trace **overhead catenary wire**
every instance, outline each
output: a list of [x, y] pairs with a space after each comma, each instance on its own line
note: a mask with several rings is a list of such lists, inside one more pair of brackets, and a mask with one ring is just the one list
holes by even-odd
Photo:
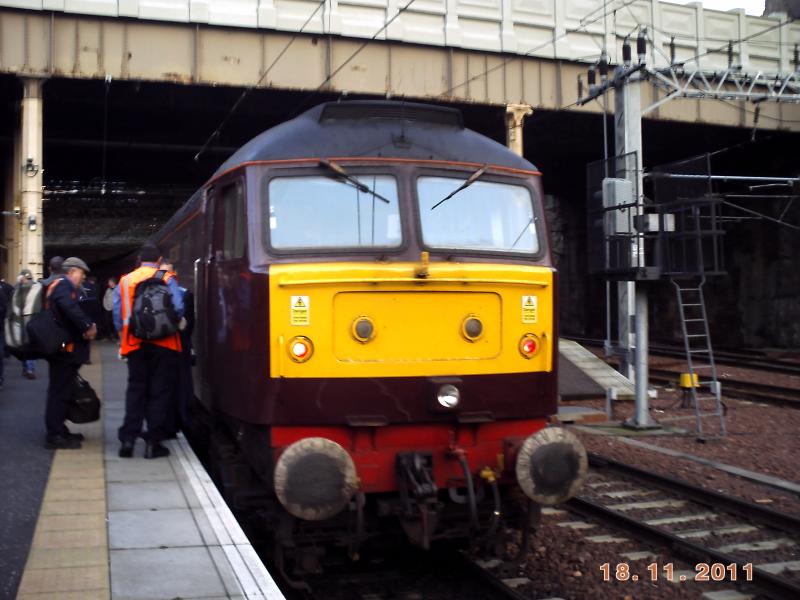
[[327, 0], [321, 0], [315, 9], [309, 16], [299, 29], [286, 44], [269, 66], [262, 74], [257, 82], [245, 88], [219, 125], [209, 137], [194, 157], [196, 163], [202, 155], [219, 135], [224, 127], [251, 91], [259, 86], [271, 71], [286, 53], [299, 36], [311, 22], [322, 8], [326, 4]]
[[[776, 117], [767, 114], [763, 114], [760, 109], [752, 111], [743, 106], [734, 103], [734, 101], [722, 98], [709, 98], [726, 104], [753, 116], [756, 117], [756, 121], [761, 118], [763, 118], [782, 123], [793, 124], [800, 123], [800, 120], [793, 120], [780, 117]], [[648, 41], [656, 50], [660, 54], [665, 58], [667, 57], [663, 50], [656, 46], [652, 38], [648, 37]], [[651, 81], [651, 84], [658, 89], [658, 88], [655, 82]], [[645, 25], [639, 25], [642, 27], [648, 27]], [[744, 103], [744, 100], [739, 101]]]
[[[608, 7], [603, 13], [596, 17], [585, 22], [586, 17], [580, 20], [580, 26], [576, 28], [566, 30], [565, 32], [535, 46], [529, 49], [524, 53], [509, 57], [497, 64], [484, 70], [483, 72], [469, 78], [458, 84], [454, 85], [444, 92], [444, 96], [450, 96], [454, 90], [458, 89], [474, 81], [482, 78], [495, 71], [504, 67], [508, 64], [526, 57], [548, 46], [553, 45], [559, 40], [571, 34], [580, 32], [596, 22], [621, 8], [635, 3], [638, 0], [625, 0], [621, 6], [616, 6]], [[598, 8], [587, 14], [591, 15], [597, 12]]]
[[[622, 9], [627, 9], [638, 25], [633, 30], [644, 27], [638, 20], [630, 7], [638, 0], [627, 0], [618, 5], [614, 4], [610, 6], [605, 2], [602, 7], [596, 8], [580, 19], [580, 26], [574, 29], [568, 29], [563, 33], [549, 40], [531, 48], [524, 53], [510, 57], [476, 75], [470, 77], [458, 84], [451, 86], [443, 95], [450, 96], [452, 92], [472, 82], [482, 78], [514, 61], [524, 58], [550, 45], [554, 45], [559, 40], [570, 34], [580, 32], [601, 19]], [[734, 41], [733, 42], [739, 44], [791, 23], [795, 19], [791, 19], [786, 21], [782, 21], [770, 27]], [[718, 48], [712, 48], [687, 59], [680, 61], [681, 65], [706, 55], [727, 49], [728, 41]], [[603, 8], [603, 13], [589, 20], [589, 18]], [[711, 38], [701, 38], [697, 41], [712, 41]], [[615, 37], [622, 38], [626, 37], [615, 32]], [[649, 25], [647, 27], [656, 29]], [[663, 30], [658, 31], [663, 34]], [[663, 53], [658, 47], [659, 52]]]
[[[710, 98], [727, 104], [754, 116], [754, 128], [757, 124], [759, 119], [763, 118], [781, 123], [793, 124], [800, 123], [800, 120], [794, 120], [776, 117], [766, 114], [762, 114], [759, 107], [754, 111], [749, 110], [743, 106], [740, 106], [729, 100], [721, 98]], [[649, 33], [654, 28], [649, 24], [643, 24], [639, 22], [634, 13], [628, 8], [629, 13], [636, 23], [638, 28], [644, 31], [648, 41], [655, 50], [674, 67], [672, 58], [666, 55], [663, 49], [659, 48]], [[748, 40], [778, 27], [786, 25], [794, 20], [789, 20], [780, 22], [772, 27], [753, 34], [737, 41], [730, 41], [715, 50], [708, 50], [703, 55], [724, 49], [730, 49], [730, 44]], [[694, 57], [683, 61], [676, 64], [682, 64], [697, 59], [700, 55]], [[651, 84], [658, 90], [656, 83], [651, 81]]]
[[[725, 41], [722, 45], [710, 48], [696, 54], [688, 58], [680, 60], [678, 64], [684, 64], [697, 61], [698, 59], [708, 55], [725, 51], [727, 53], [731, 44], [741, 45], [744, 42], [748, 42], [755, 38], [793, 23], [794, 19], [789, 19], [785, 21], [780, 21], [769, 27], [750, 34], [744, 37], [733, 40]], [[659, 51], [664, 53], [653, 44]], [[653, 28], [650, 24], [647, 26]], [[654, 41], [650, 40], [652, 44]]]
[[[759, 120], [762, 116], [784, 123], [798, 123], [795, 121], [761, 114], [761, 101], [756, 100], [755, 112], [748, 110], [744, 107], [722, 98], [711, 98], [725, 103], [754, 116], [753, 128], [751, 133], [746, 141], [729, 147], [718, 150], [713, 153], [718, 154], [724, 151], [756, 142], [756, 136]], [[796, 230], [800, 230], [798, 226], [790, 224], [783, 220], [793, 201], [793, 198], [785, 207], [779, 218], [775, 218], [760, 212], [745, 208], [729, 201], [723, 201], [723, 204], [729, 207]], [[640, 33], [640, 37], [647, 36], [648, 40], [656, 51], [666, 58], [670, 65], [670, 69], [674, 68], [674, 38], [671, 44], [671, 53], [673, 57], [666, 57], [662, 49], [657, 46], [653, 40], [649, 38], [649, 28], [639, 23], [632, 11], [628, 8], [631, 15], [637, 23]], [[728, 58], [728, 70], [736, 68], [733, 64], [733, 43], [732, 39], [724, 46], [710, 49], [687, 60], [679, 62], [681, 65], [690, 62], [710, 53], [720, 51], [727, 48]], [[787, 25], [790, 21], [782, 21], [769, 28], [742, 38], [736, 43], [740, 44], [766, 32]], [[623, 49], [625, 68], [628, 69], [630, 64], [630, 50], [627, 46], [627, 35]], [[651, 81], [651, 84], [657, 87], [655, 82]], [[601, 62], [605, 59], [601, 56]], [[712, 154], [706, 154], [710, 158]], [[607, 94], [603, 93], [604, 99]]]
[[[309, 99], [313, 97], [317, 94], [346, 66], [357, 56], [372, 42], [376, 40], [380, 34], [390, 26], [397, 18], [411, 7], [416, 0], [409, 0], [406, 4], [398, 9], [397, 13], [385, 22], [370, 38], [366, 40], [346, 59], [338, 66], [330, 72], [320, 84], [294, 107], [291, 112], [296, 113], [302, 111]], [[287, 113], [279, 120], [285, 120], [289, 113]]]

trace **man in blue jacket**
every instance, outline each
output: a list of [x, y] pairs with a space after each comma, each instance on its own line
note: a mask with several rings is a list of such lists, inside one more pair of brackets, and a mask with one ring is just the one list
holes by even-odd
[[84, 261], [76, 257], [70, 257], [63, 262], [63, 274], [51, 284], [46, 293], [45, 310], [51, 310], [57, 320], [71, 336], [72, 341], [64, 346], [61, 351], [52, 356], [48, 357], [49, 373], [45, 419], [47, 434], [45, 448], [52, 449], [76, 449], [81, 447], [82, 434], [74, 434], [69, 431], [65, 424], [69, 403], [72, 398], [76, 377], [80, 366], [89, 361], [89, 342], [96, 337], [97, 327], [79, 306], [81, 286], [90, 269]]

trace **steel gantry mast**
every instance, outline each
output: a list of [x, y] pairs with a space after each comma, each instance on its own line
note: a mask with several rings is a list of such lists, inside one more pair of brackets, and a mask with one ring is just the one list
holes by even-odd
[[[597, 64], [590, 67], [588, 73], [589, 93], [578, 100], [579, 106], [599, 98], [613, 89], [615, 93], [615, 154], [612, 175], [606, 164], [602, 188], [602, 220], [605, 255], [605, 277], [618, 282], [618, 345], [616, 351], [623, 366], [627, 365], [635, 380], [635, 412], [626, 425], [639, 429], [658, 427], [649, 415], [648, 378], [648, 300], [645, 282], [659, 280], [667, 273], [656, 263], [650, 266], [645, 255], [646, 235], [674, 231], [674, 216], [661, 213], [648, 215], [643, 190], [641, 119], [646, 114], [675, 98], [707, 99], [751, 102], [755, 104], [754, 122], [757, 127], [760, 103], [800, 103], [800, 75], [798, 71], [798, 50], [795, 46], [795, 72], [782, 74], [748, 73], [733, 63], [732, 42], [728, 50], [728, 68], [721, 71], [711, 71], [672, 62], [668, 67], [653, 68], [646, 64], [647, 36], [645, 28], [640, 28], [636, 43], [638, 63], [633, 64], [630, 41], [626, 38], [622, 48], [623, 61], [610, 76], [605, 50]], [[653, 85], [664, 93], [664, 97], [643, 108], [641, 104], [641, 88], [643, 84]], [[582, 97], [582, 86], [579, 77], [578, 88]], [[619, 246], [620, 237], [626, 242]], [[602, 79], [597, 81], [597, 71]], [[702, 256], [699, 263], [702, 271]]]

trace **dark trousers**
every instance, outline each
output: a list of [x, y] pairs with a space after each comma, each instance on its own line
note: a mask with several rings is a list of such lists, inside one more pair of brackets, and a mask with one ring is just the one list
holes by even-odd
[[113, 321], [113, 315], [112, 311], [103, 310], [103, 327], [102, 336], [112, 340], [119, 340], [119, 335], [115, 328]]
[[179, 353], [153, 344], [143, 343], [140, 349], [128, 355], [128, 382], [126, 394], [126, 410], [123, 424], [118, 431], [119, 440], [125, 442], [134, 442], [141, 435], [144, 420], [146, 419], [148, 428], [148, 441], [156, 444], [168, 436], [174, 410], [174, 388], [178, 365]]
[[68, 406], [73, 394], [74, 384], [80, 365], [58, 359], [52, 359], [47, 361], [49, 366], [49, 377], [47, 393], [47, 401], [45, 415], [45, 423], [48, 436], [52, 436], [62, 434], [68, 431], [64, 423], [68, 410]]

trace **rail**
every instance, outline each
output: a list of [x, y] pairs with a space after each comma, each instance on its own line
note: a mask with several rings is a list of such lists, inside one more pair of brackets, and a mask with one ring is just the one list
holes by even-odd
[[[800, 533], [800, 519], [750, 503], [744, 500], [709, 490], [669, 477], [653, 473], [591, 453], [590, 466], [595, 469], [610, 469], [632, 479], [636, 479], [720, 511], [736, 515], [781, 531]], [[625, 515], [618, 511], [582, 497], [576, 497], [565, 503], [569, 509], [586, 517], [596, 519], [611, 526], [625, 531], [637, 538], [657, 545], [667, 547], [677, 556], [691, 562], [702, 561], [736, 565], [742, 571], [746, 562], [729, 553], [705, 546]], [[800, 584], [772, 574], [756, 566], [752, 567], [752, 580], [747, 583], [756, 587], [772, 598], [792, 600], [800, 597]]]

